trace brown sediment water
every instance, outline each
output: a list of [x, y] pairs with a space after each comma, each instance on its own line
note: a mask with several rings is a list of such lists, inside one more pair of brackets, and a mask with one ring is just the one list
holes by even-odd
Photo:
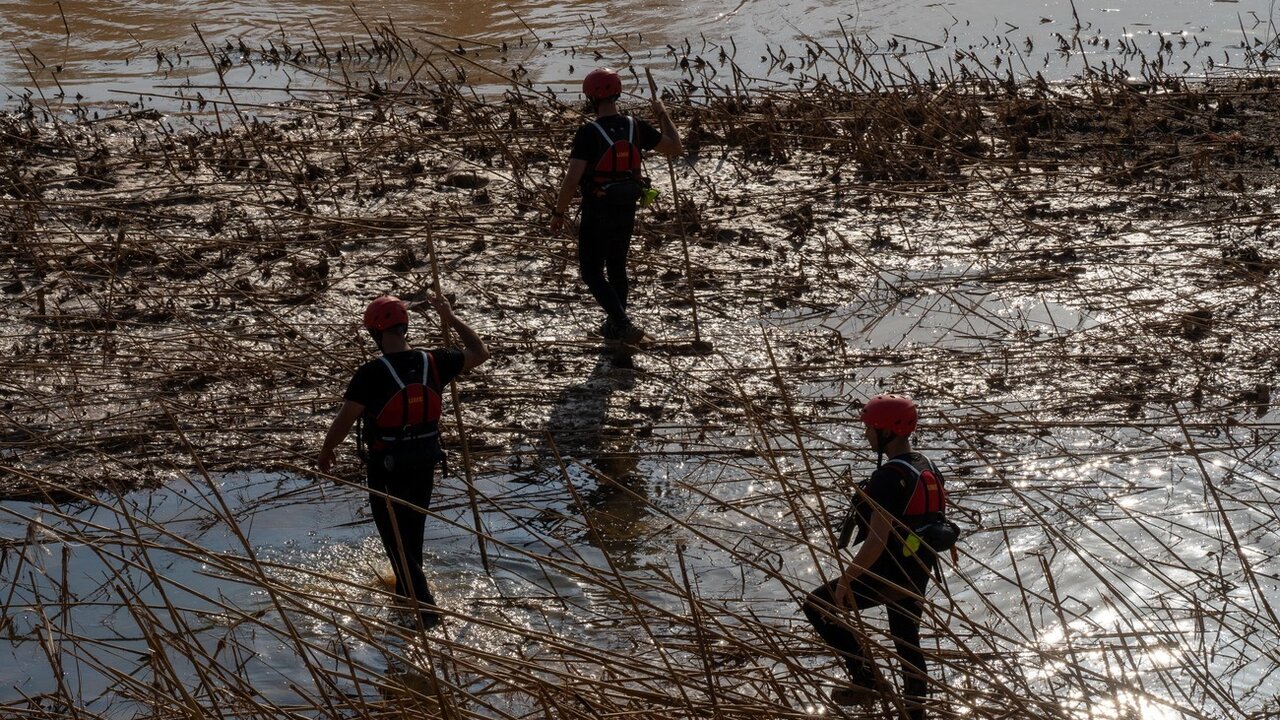
[[[971, 60], [930, 81], [845, 38], [823, 50], [852, 72], [833, 81], [777, 67], [759, 83], [721, 84], [706, 66], [664, 89], [691, 155], [675, 167], [681, 213], [664, 172], [653, 172], [664, 197], [643, 215], [633, 249], [635, 317], [666, 344], [619, 369], [590, 334], [601, 318], [577, 280], [572, 241], [546, 232], [546, 209], [580, 113], [533, 88], [513, 85], [500, 97], [454, 81], [462, 60], [431, 57], [419, 83], [351, 85], [325, 101], [289, 104], [259, 118], [223, 104], [213, 127], [147, 111], [71, 121], [30, 104], [0, 118], [0, 292], [0, 485], [0, 701], [3, 713], [35, 718], [201, 716], [786, 718], [841, 715], [824, 697], [840, 670], [798, 615], [797, 598], [837, 569], [830, 524], [874, 460], [859, 440], [858, 402], [888, 388], [913, 394], [925, 412], [917, 441], [945, 470], [965, 539], [929, 596], [924, 630], [938, 718], [1265, 718], [1277, 697], [1276, 388], [1277, 80], [1259, 53], [1242, 74], [1196, 83], [1163, 72], [1153, 56], [1130, 77], [1100, 64], [1080, 83], [1007, 83], [998, 69]], [[348, 444], [334, 477], [319, 477], [310, 463], [351, 369], [372, 353], [357, 321], [370, 296], [390, 290], [411, 301], [415, 342], [436, 343], [436, 324], [423, 302], [435, 267], [495, 357], [461, 382], [461, 425], [447, 413], [447, 445], [468, 441], [470, 465], [439, 481], [427, 537], [428, 575], [448, 617], [444, 632], [424, 635], [389, 608], [357, 461]], [[390, 55], [415, 57], [396, 31], [370, 26]], [[694, 353], [690, 290], [713, 354]], [[875, 658], [891, 678], [895, 660], [885, 644]]]
[[779, 64], [804, 65], [805, 41], [829, 42], [845, 35], [881, 42], [884, 54], [916, 56], [918, 69], [947, 66], [950, 56], [971, 54], [999, 71], [1061, 79], [1082, 69], [1060, 45], [1077, 34], [1096, 65], [1109, 60], [1131, 68], [1140, 52], [1152, 58], [1160, 45], [1171, 45], [1170, 71], [1200, 74], [1244, 61], [1243, 41], [1275, 39], [1269, 7], [1195, 0], [1120, 2], [1111, 7], [1064, 2], [1026, 3], [995, 0], [967, 3], [806, 0], [787, 3], [708, 0], [633, 2], [464, 2], [453, 0], [390, 0], [355, 4], [333, 0], [261, 3], [236, 0], [155, 2], [0, 1], [0, 86], [15, 97], [30, 91], [61, 103], [142, 103], [172, 109], [179, 87], [208, 96], [218, 87], [221, 56], [211, 57], [205, 46], [230, 47], [229, 65], [220, 68], [223, 79], [235, 86], [258, 88], [262, 99], [281, 100], [289, 93], [328, 89], [332, 66], [298, 68], [266, 61], [255, 50], [312, 52], [317, 44], [335, 53], [345, 47], [351, 72], [393, 79], [407, 72], [400, 64], [387, 65], [373, 51], [369, 26], [388, 22], [408, 34], [422, 29], [445, 50], [465, 49], [500, 67], [501, 73], [525, 72], [534, 83], [561, 88], [594, 62], [622, 66], [647, 58], [671, 45], [693, 61], [714, 61], [726, 53], [753, 76], [779, 58]]

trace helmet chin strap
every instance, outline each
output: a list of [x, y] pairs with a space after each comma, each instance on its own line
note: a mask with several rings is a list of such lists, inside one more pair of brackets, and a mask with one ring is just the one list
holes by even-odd
[[881, 468], [883, 461], [884, 453], [884, 449], [888, 442], [894, 437], [893, 433], [876, 428], [877, 448], [877, 470]]

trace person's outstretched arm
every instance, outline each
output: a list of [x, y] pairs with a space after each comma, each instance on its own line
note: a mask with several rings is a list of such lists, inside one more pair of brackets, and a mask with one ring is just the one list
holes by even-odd
[[490, 358], [490, 352], [485, 344], [475, 331], [455, 315], [448, 300], [441, 295], [433, 294], [429, 300], [439, 315], [445, 327], [451, 327], [456, 330], [463, 345], [463, 361], [462, 372], [466, 372], [481, 364]]

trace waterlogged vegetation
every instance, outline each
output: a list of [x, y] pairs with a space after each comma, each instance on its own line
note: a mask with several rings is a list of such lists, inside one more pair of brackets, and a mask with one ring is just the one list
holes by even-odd
[[[0, 506], [0, 704], [13, 717], [538, 717], [769, 718], [858, 715], [824, 701], [839, 672], [800, 616], [796, 600], [836, 568], [829, 517], [844, 509], [851, 483], [872, 465], [855, 422], [858, 401], [886, 388], [912, 393], [926, 412], [918, 438], [945, 470], [965, 535], [957, 564], [946, 563], [924, 620], [938, 718], [1271, 718], [1278, 703], [1275, 429], [1277, 84], [1264, 39], [1241, 71], [1190, 82], [1152, 60], [1121, 74], [1097, 64], [1072, 83], [1026, 82], [967, 57], [913, 75], [851, 40], [812, 50], [842, 70], [824, 75], [778, 65], [774, 84], [724, 63], [664, 59], [686, 76], [665, 97], [687, 138], [688, 162], [648, 165], [663, 196], [645, 215], [632, 250], [637, 317], [667, 343], [629, 369], [614, 367], [590, 336], [598, 318], [577, 279], [573, 242], [543, 229], [578, 109], [520, 81], [483, 97], [458, 77], [480, 69], [462, 53], [440, 57], [383, 27], [372, 31], [415, 68], [406, 82], [352, 81], [327, 100], [256, 109], [222, 87], [214, 112], [186, 123], [150, 110], [69, 118], [32, 104], [0, 118], [0, 329], [0, 482], [8, 499]], [[444, 630], [423, 634], [393, 608], [350, 446], [336, 477], [317, 476], [310, 463], [350, 369], [372, 352], [357, 323], [369, 297], [390, 290], [413, 303], [416, 339], [439, 341], [424, 297], [438, 279], [495, 356], [459, 386], [460, 413], [446, 415], [452, 474], [439, 482], [427, 539], [428, 571], [447, 618]], [[896, 717], [889, 697], [862, 717]]]

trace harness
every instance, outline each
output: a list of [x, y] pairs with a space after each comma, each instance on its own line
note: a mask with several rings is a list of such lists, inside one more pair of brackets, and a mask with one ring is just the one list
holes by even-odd
[[420, 382], [405, 383], [385, 355], [379, 357], [398, 387], [397, 391], [387, 402], [376, 416], [371, 451], [383, 452], [400, 443], [434, 439], [439, 437], [438, 423], [441, 412], [438, 371], [426, 351], [418, 351], [423, 359], [423, 368]]
[[908, 476], [913, 477], [915, 481], [913, 492], [904, 512], [903, 521], [909, 528], [943, 520], [946, 506], [946, 492], [942, 482], [932, 468], [922, 471], [912, 463], [899, 458], [889, 461], [885, 466], [906, 467]]

